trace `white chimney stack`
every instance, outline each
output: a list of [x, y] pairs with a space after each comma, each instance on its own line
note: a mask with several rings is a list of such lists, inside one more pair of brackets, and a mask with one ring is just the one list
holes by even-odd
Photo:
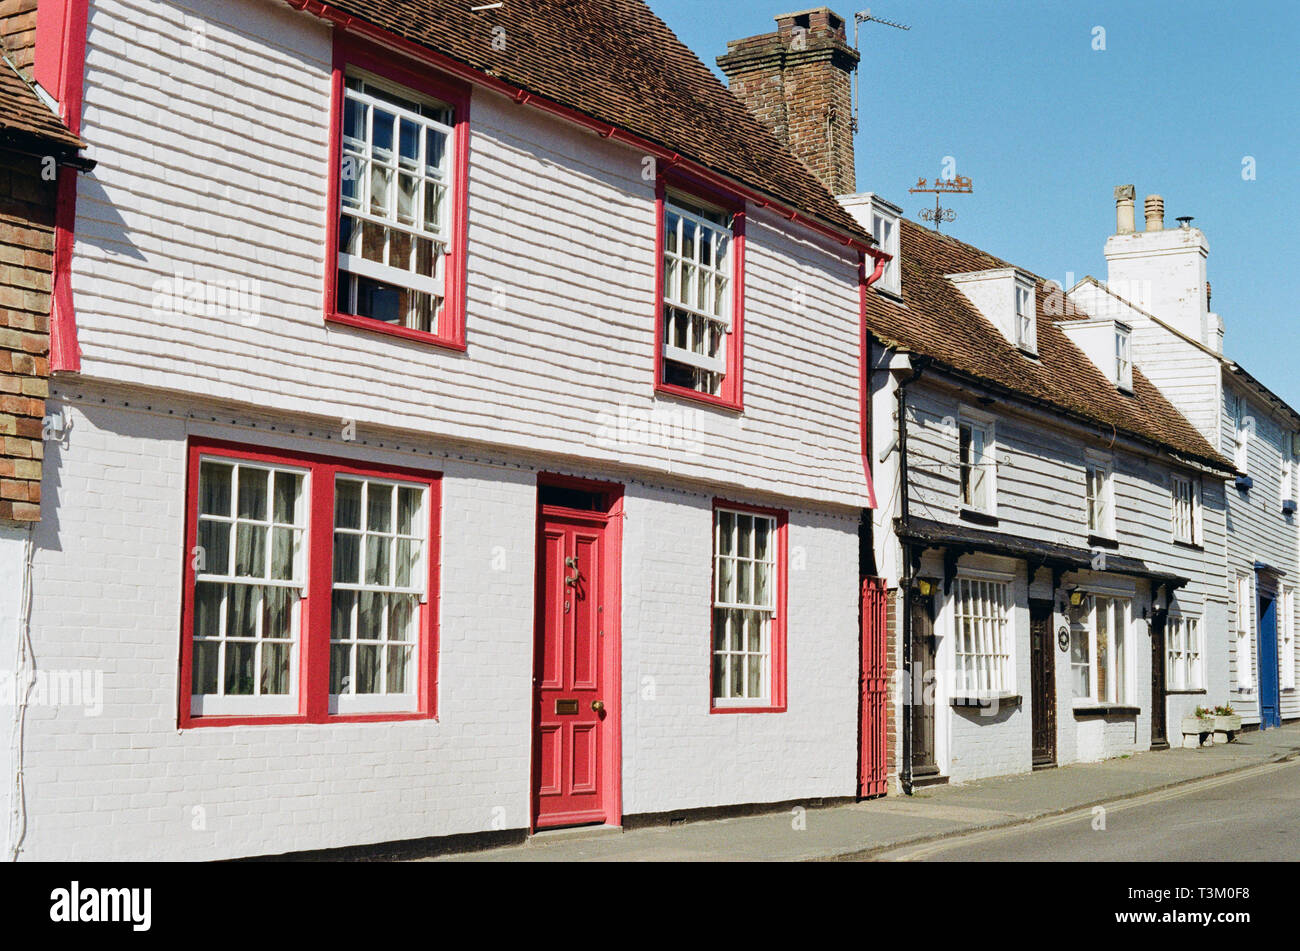
[[1144, 201], [1145, 231], [1135, 231], [1133, 217], [1134, 188], [1125, 184], [1114, 189], [1117, 214], [1117, 232], [1108, 239], [1105, 249], [1108, 271], [1107, 282], [1112, 292], [1146, 310], [1193, 339], [1215, 349], [1222, 345], [1222, 323], [1209, 309], [1206, 259], [1210, 247], [1203, 232], [1192, 225], [1192, 219], [1180, 219], [1178, 228], [1166, 229], [1164, 222], [1164, 199], [1158, 194], [1149, 195]]

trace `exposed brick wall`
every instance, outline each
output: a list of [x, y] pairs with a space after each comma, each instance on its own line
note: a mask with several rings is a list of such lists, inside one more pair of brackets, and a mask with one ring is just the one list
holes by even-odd
[[[886, 755], [887, 789], [898, 789], [899, 772], [898, 763], [900, 732], [898, 688], [892, 682], [887, 694], [886, 707], [887, 722]], [[900, 594], [898, 588], [889, 588], [887, 599], [886, 633], [887, 673], [904, 670], [901, 656], [897, 653], [900, 644], [898, 623]]]
[[856, 192], [852, 119], [852, 73], [859, 60], [858, 53], [847, 44], [843, 19], [824, 7], [803, 14], [779, 17], [777, 32], [729, 42], [728, 53], [716, 61], [728, 78], [731, 91], [813, 171], [834, 195]]
[[34, 56], [35, 36], [37, 8], [37, 0], [0, 0], [0, 39], [9, 58], [26, 79], [30, 80]]
[[55, 194], [53, 182], [43, 181], [41, 161], [35, 157], [0, 150], [0, 520], [27, 522], [39, 520], [44, 402], [48, 392], [49, 321]]

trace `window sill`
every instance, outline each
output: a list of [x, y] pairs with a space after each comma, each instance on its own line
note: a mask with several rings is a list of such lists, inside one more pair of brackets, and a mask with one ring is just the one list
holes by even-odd
[[464, 352], [468, 349], [463, 339], [457, 340], [422, 331], [390, 325], [370, 318], [340, 313], [331, 313], [324, 316], [327, 324], [334, 324], [438, 347], [458, 352]]
[[961, 508], [958, 516], [963, 520], [984, 526], [993, 527], [999, 524], [997, 516], [989, 513], [967, 508]]
[[951, 697], [950, 705], [954, 707], [973, 708], [986, 708], [1004, 705], [1018, 707], [1023, 704], [1023, 697], [1019, 694], [1009, 693], [985, 696], [973, 695]]
[[783, 713], [787, 711], [785, 704], [773, 706], [755, 706], [751, 705], [735, 706], [718, 706], [715, 701], [710, 708], [710, 714], [751, 714], [774, 713]]
[[1203, 544], [1196, 542], [1189, 541], [1178, 539], [1174, 539], [1174, 544], [1179, 547], [1191, 550], [1203, 552], [1205, 550]]
[[1119, 542], [1115, 537], [1103, 535], [1089, 534], [1087, 541], [1091, 547], [1118, 550], [1119, 546]]
[[1095, 704], [1089, 704], [1073, 707], [1074, 718], [1080, 719], [1094, 717], [1118, 715], [1119, 716], [1139, 716], [1142, 710], [1136, 706], [1125, 704], [1115, 704], [1111, 703]]
[[659, 382], [655, 386], [655, 394], [659, 395], [687, 400], [726, 410], [737, 413], [744, 413], [743, 401], [733, 401], [725, 398], [702, 393], [682, 387], [671, 384]]
[[437, 717], [428, 713], [414, 712], [397, 713], [365, 713], [311, 717], [305, 715], [223, 716], [184, 717], [179, 725], [182, 730], [203, 728], [226, 727], [300, 725], [314, 724], [323, 725], [353, 723], [398, 722], [421, 720], [437, 721]]
[[1165, 689], [1165, 696], [1195, 695], [1205, 695], [1209, 692], [1204, 688], [1196, 689]]

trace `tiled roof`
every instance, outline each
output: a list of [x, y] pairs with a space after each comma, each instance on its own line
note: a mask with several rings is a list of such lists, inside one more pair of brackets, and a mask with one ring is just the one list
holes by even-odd
[[1060, 289], [1038, 277], [1038, 360], [1026, 357], [943, 275], [1011, 267], [1008, 263], [953, 238], [904, 220], [900, 226], [903, 306], [881, 294], [868, 295], [868, 326], [877, 337], [887, 343], [931, 358], [944, 367], [1064, 411], [1229, 472], [1233, 468], [1169, 402], [1140, 370], [1134, 367], [1132, 396], [1119, 391], [1055, 323], [1057, 316], [1046, 312], [1052, 301], [1065, 302]]
[[1300, 413], [1272, 390], [1234, 361], [1203, 343], [1185, 334], [1177, 328], [1136, 304], [1113, 291], [1105, 282], [1090, 275], [1082, 279], [1076, 287], [1085, 284], [1092, 284], [1112, 299], [1148, 318], [1170, 333], [1215, 359], [1226, 369], [1238, 377], [1278, 413], [1289, 418], [1294, 422], [1300, 422]]
[[[746, 185], [865, 242], [872, 240], [805, 165], [774, 137], [641, 0], [508, 0], [501, 8], [472, 13], [470, 0], [327, 0], [333, 8], [525, 90], [641, 137]], [[504, 50], [493, 49], [494, 27], [503, 28]]]
[[0, 56], [0, 134], [8, 138], [16, 137], [33, 139], [55, 145], [62, 152], [80, 149], [82, 144], [79, 138], [68, 131], [59, 119], [38, 97], [35, 92], [19, 75], [6, 58]]

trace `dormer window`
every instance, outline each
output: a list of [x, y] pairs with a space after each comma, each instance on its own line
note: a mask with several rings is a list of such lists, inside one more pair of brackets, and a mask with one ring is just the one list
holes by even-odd
[[1133, 388], [1131, 344], [1131, 332], [1129, 327], [1116, 323], [1115, 328], [1115, 381], [1119, 388], [1131, 392]]
[[901, 294], [901, 286], [899, 252], [898, 216], [881, 208], [872, 208], [872, 234], [881, 250], [891, 255], [892, 259], [888, 261], [876, 287], [896, 295]]
[[1030, 354], [1037, 355], [1036, 303], [1033, 285], [1017, 284], [1015, 291], [1016, 344], [1019, 349]]
[[1036, 297], [1037, 280], [1031, 273], [1013, 267], [947, 274], [947, 278], [967, 299], [976, 310], [998, 330], [1007, 343], [1027, 356], [1036, 358], [1038, 354], [1037, 338]]
[[873, 193], [862, 193], [839, 198], [841, 204], [865, 230], [869, 231], [880, 249], [891, 256], [884, 269], [880, 278], [873, 286], [874, 290], [901, 297], [900, 230], [901, 208]]
[[1133, 390], [1133, 369], [1131, 327], [1108, 317], [1085, 317], [1081, 319], [1070, 319], [1058, 321], [1056, 325], [1083, 353], [1109, 382], [1123, 392], [1131, 394]]

